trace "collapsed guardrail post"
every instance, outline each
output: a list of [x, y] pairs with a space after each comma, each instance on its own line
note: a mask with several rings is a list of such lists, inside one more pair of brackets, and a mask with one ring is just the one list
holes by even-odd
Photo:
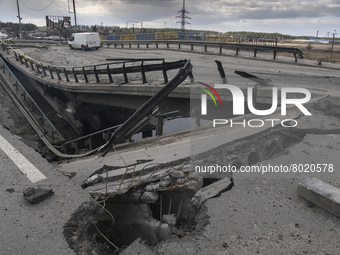
[[54, 77], [51, 69], [49, 65], [48, 67], [49, 72], [52, 80], [53, 78], [54, 80]]
[[42, 72], [40, 71], [38, 63], [36, 61], [35, 65], [36, 63], [36, 68], [39, 74], [40, 73]]
[[123, 70], [124, 82], [125, 84], [129, 83], [126, 70], [125, 65], [125, 61], [123, 64]]
[[164, 83], [167, 84], [168, 82], [167, 70], [166, 65], [164, 60], [163, 59], [162, 66], [163, 77], [164, 79]]
[[72, 72], [74, 76], [75, 82], [78, 83], [77, 75], [76, 74], [74, 68], [72, 68]]
[[143, 84], [147, 83], [146, 76], [145, 76], [144, 61], [142, 61], [141, 66], [141, 72], [142, 76]]
[[156, 132], [156, 136], [161, 136], [163, 133], [163, 126], [164, 120], [163, 122], [163, 117], [160, 113], [157, 117]]
[[215, 61], [217, 65], [218, 69], [218, 70], [222, 79], [222, 83], [224, 84], [228, 83], [227, 82], [226, 76], [224, 70], [222, 66], [222, 63], [220, 61], [216, 60]]
[[59, 69], [55, 67], [56, 68], [54, 68], [57, 74], [59, 82], [61, 79]]
[[42, 69], [45, 77], [46, 76], [47, 76], [45, 68], [42, 64], [41, 67], [42, 65]]
[[85, 83], [89, 83], [86, 72], [84, 67], [83, 66], [82, 70], [85, 81]]
[[109, 67], [109, 63], [107, 66], [107, 72], [110, 84], [111, 83], [113, 83], [113, 81]]
[[268, 84], [272, 81], [269, 78], [263, 79], [249, 73], [241, 71], [235, 70], [235, 73], [245, 78], [257, 83], [257, 85], [268, 86]]
[[69, 79], [65, 68], [63, 68], [63, 71], [67, 82], [71, 81]]
[[96, 79], [96, 82], [99, 83], [100, 82], [98, 74], [96, 68], [96, 66], [94, 66], [94, 71]]

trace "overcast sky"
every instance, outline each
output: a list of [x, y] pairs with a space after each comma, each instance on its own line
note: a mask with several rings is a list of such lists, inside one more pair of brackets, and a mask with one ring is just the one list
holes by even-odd
[[[186, 20], [191, 23], [186, 25], [186, 29], [197, 29], [212, 30], [220, 32], [235, 31], [276, 32], [283, 34], [315, 36], [318, 30], [320, 36], [326, 36], [327, 32], [333, 33], [335, 29], [340, 32], [340, 0], [235, 0], [186, 0], [186, 8], [191, 19]], [[132, 26], [132, 21], [143, 22], [143, 27], [172, 28], [180, 28], [180, 24], [175, 23], [180, 20], [175, 18], [182, 6], [184, 0], [75, 0], [77, 19], [77, 23], [83, 25], [101, 25], [125, 27], [128, 21], [128, 27]], [[73, 8], [73, 0], [18, 0], [23, 23], [33, 23], [39, 26], [45, 25], [45, 15], [70, 16], [74, 25], [74, 15], [68, 11]], [[18, 22], [16, 0], [0, 0], [0, 21], [5, 22]], [[140, 22], [133, 25], [140, 28]]]

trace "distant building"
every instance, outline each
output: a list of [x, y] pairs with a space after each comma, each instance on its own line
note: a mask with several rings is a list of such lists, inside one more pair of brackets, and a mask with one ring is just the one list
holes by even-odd
[[326, 44], [330, 44], [331, 42], [330, 40], [322, 39], [317, 39], [312, 38], [308, 39], [297, 39], [293, 40], [294, 42], [307, 43], [313, 43]]

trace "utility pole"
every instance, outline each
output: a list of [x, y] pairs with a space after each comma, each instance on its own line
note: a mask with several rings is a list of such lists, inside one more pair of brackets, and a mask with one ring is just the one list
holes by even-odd
[[15, 2], [17, 2], [17, 6], [18, 16], [17, 16], [19, 19], [19, 39], [22, 39], [22, 33], [21, 20], [22, 18], [20, 16], [20, 10], [18, 0]]
[[335, 29], [333, 33], [332, 32], [333, 37], [332, 44], [331, 53], [330, 62], [332, 62], [333, 49], [334, 45], [335, 35], [337, 34]]
[[185, 24], [191, 24], [188, 22], [186, 22], [186, 19], [191, 19], [191, 17], [187, 16], [186, 17], [186, 13], [191, 13], [187, 11], [186, 12], [185, 4], [185, 0], [183, 0], [183, 6], [181, 10], [177, 12], [181, 14], [180, 15], [175, 17], [177, 18], [181, 18], [181, 21], [178, 21], [176, 22], [181, 24], [181, 30], [184, 31], [185, 29]]
[[75, 0], [73, 0], [73, 9], [75, 22], [75, 26], [77, 26], [76, 13]]

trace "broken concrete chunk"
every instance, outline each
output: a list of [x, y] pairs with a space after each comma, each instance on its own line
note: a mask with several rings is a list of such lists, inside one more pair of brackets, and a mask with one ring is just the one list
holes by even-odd
[[145, 190], [148, 191], [154, 191], [158, 189], [159, 189], [159, 183], [155, 184], [150, 184], [145, 187]]
[[26, 200], [32, 203], [39, 203], [43, 201], [47, 198], [53, 195], [54, 193], [52, 189], [48, 189], [36, 188], [38, 189], [31, 187], [23, 191], [24, 194], [23, 195]]
[[199, 178], [198, 180], [191, 180], [186, 183], [187, 188], [191, 190], [196, 191], [201, 190], [199, 189], [203, 188], [203, 178]]
[[184, 175], [184, 173], [180, 171], [175, 171], [177, 172], [172, 172], [170, 175], [171, 177], [175, 179], [179, 179], [183, 177]]
[[319, 180], [315, 178], [309, 178], [305, 177], [298, 185], [298, 195], [338, 217], [340, 217], [340, 189], [337, 188]]
[[159, 197], [158, 193], [154, 192], [152, 192], [146, 191], [148, 192], [144, 192], [142, 196], [140, 197], [140, 201], [144, 203], [153, 203], [157, 201]]
[[124, 255], [133, 255], [137, 254], [150, 255], [156, 255], [156, 253], [152, 251], [152, 249], [145, 244], [141, 239], [142, 238], [139, 238], [137, 239], [119, 254]]
[[175, 214], [166, 214], [162, 216], [162, 220], [163, 222], [173, 226], [176, 224], [176, 218]]
[[193, 172], [194, 172], [195, 168], [196, 167], [190, 164], [189, 165], [185, 165], [182, 170], [183, 172], [183, 173], [187, 174]]
[[225, 178], [221, 180], [220, 180], [209, 185], [197, 191], [191, 201], [196, 207], [198, 207], [208, 199], [219, 196], [224, 192], [229, 190], [234, 186], [233, 179], [231, 178]]
[[167, 180], [159, 182], [159, 186], [162, 187], [166, 187], [170, 186], [171, 182], [170, 180]]
[[98, 182], [99, 174], [96, 174], [86, 179], [85, 184], [90, 185], [95, 183]]

